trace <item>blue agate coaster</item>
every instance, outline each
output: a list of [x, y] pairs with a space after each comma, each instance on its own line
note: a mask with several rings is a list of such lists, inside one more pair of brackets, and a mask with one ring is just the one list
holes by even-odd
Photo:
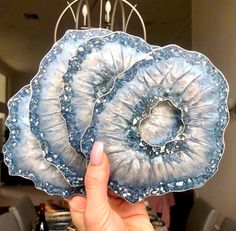
[[99, 141], [104, 143], [105, 152], [108, 156], [111, 167], [111, 172], [109, 185], [118, 195], [131, 202], [137, 202], [150, 195], [161, 195], [168, 192], [186, 190], [203, 186], [206, 182], [216, 171], [224, 150], [224, 132], [229, 120], [229, 114], [227, 105], [228, 85], [222, 73], [203, 55], [199, 53], [185, 50], [175, 45], [170, 45], [154, 51], [147, 57], [136, 63], [129, 69], [119, 76], [110, 92], [96, 101], [92, 122], [84, 134], [81, 141], [81, 149], [88, 159], [94, 142]]
[[69, 60], [75, 55], [80, 44], [91, 38], [104, 35], [111, 33], [111, 31], [104, 29], [92, 29], [88, 30], [70, 30], [66, 32], [62, 39], [57, 42], [43, 59], [40, 65], [39, 70], [35, 77], [31, 80], [32, 96], [30, 103], [30, 127], [32, 132], [40, 143], [41, 147], [45, 153], [45, 158], [59, 169], [63, 174], [71, 186], [78, 186], [83, 184], [83, 180], [79, 180], [84, 176], [84, 168], [80, 169], [81, 165], [85, 165], [85, 160], [81, 152], [76, 152], [69, 142], [69, 134], [68, 134], [65, 122], [61, 114], [61, 107], [59, 97], [63, 89], [63, 85], [62, 78], [68, 67]]
[[[29, 85], [23, 88], [8, 102], [9, 112], [6, 123], [10, 131], [10, 136], [7, 142], [4, 146], [3, 150], [5, 161], [11, 175], [21, 176], [28, 179], [32, 180], [37, 188], [42, 190], [52, 195], [59, 195], [68, 198], [75, 194], [85, 195], [85, 191], [84, 187], [71, 187], [67, 182], [64, 177], [58, 169], [50, 163], [44, 159], [44, 154], [39, 145], [36, 139], [30, 131], [29, 118], [29, 105], [31, 93]], [[84, 167], [80, 168], [84, 170]]]

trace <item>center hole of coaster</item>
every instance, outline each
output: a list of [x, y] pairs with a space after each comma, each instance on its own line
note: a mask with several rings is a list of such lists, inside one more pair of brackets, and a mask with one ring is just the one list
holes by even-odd
[[164, 101], [158, 102], [155, 106], [150, 109], [149, 115], [141, 120], [139, 126], [139, 132], [142, 139], [147, 143], [152, 146], [158, 146], [162, 147], [167, 143], [173, 140], [183, 132], [184, 128], [184, 124], [182, 120], [182, 112], [172, 104], [168, 99]]

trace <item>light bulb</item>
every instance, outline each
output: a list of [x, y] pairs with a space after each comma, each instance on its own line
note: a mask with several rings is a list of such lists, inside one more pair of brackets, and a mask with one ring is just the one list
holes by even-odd
[[107, 17], [106, 19], [108, 19], [105, 21], [110, 22], [110, 18], [111, 6], [111, 2], [108, 0], [107, 2], [106, 0], [105, 9]]
[[84, 18], [84, 26], [86, 26], [86, 22], [88, 13], [88, 9], [86, 4], [84, 4], [82, 10], [82, 14]]

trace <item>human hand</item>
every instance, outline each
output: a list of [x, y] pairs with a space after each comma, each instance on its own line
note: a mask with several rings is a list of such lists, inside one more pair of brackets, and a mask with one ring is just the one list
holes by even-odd
[[68, 200], [72, 218], [74, 224], [79, 231], [148, 231], [152, 231], [154, 230], [151, 224], [143, 202], [136, 204], [131, 204], [113, 194], [108, 195], [107, 185], [109, 177], [110, 169], [108, 158], [103, 152], [103, 144], [99, 142], [96, 142], [93, 147], [91, 154], [90, 162], [87, 169], [85, 180], [86, 198], [79, 196], [75, 196]]

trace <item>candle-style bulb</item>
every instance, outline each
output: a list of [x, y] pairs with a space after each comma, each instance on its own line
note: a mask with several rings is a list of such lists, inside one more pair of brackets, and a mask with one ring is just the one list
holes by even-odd
[[86, 4], [84, 4], [82, 10], [82, 14], [84, 18], [84, 26], [86, 26], [87, 17], [88, 13], [88, 9]]
[[107, 0], [105, 5], [105, 9], [107, 18], [106, 17], [106, 22], [110, 22], [110, 18], [111, 6], [111, 2], [108, 0]]

